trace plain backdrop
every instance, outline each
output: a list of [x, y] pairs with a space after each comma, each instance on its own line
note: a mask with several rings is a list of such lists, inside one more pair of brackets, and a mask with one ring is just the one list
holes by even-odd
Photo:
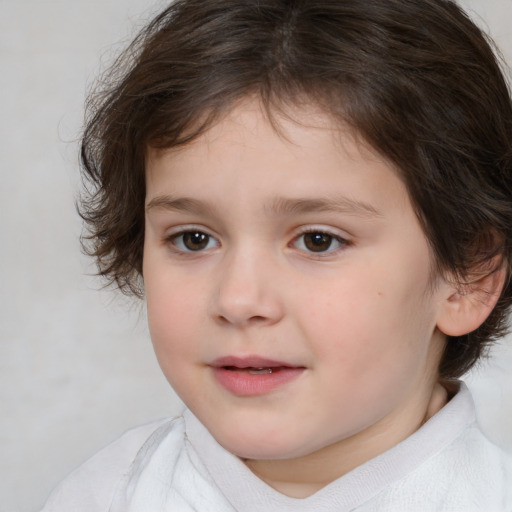
[[[94, 267], [80, 252], [79, 237], [81, 226], [74, 204], [78, 189], [77, 146], [86, 91], [98, 73], [164, 2], [147, 0], [0, 0], [0, 408], [0, 512], [33, 512], [39, 509], [53, 486], [82, 461], [130, 427], [179, 412], [181, 405], [161, 374], [151, 349], [142, 306], [108, 291], [97, 291], [101, 283], [90, 275]], [[512, 339], [496, 348], [494, 358], [467, 377], [475, 396], [480, 420], [491, 439], [512, 450]], [[466, 0], [477, 22], [489, 28], [510, 63], [512, 59], [512, 0]]]

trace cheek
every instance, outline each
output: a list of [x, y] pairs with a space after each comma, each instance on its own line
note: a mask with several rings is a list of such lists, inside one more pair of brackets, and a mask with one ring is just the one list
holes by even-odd
[[195, 317], [199, 304], [200, 294], [189, 280], [174, 274], [168, 269], [168, 265], [160, 264], [157, 259], [146, 258], [144, 270], [144, 280], [149, 328], [156, 354], [159, 360], [169, 354], [177, 353], [189, 345], [188, 340], [191, 334], [191, 326], [195, 326]]
[[146, 293], [149, 330], [155, 354], [161, 370], [172, 387], [182, 398], [186, 399], [181, 388], [187, 384], [191, 376], [189, 364], [197, 359], [197, 347], [191, 326], [197, 325], [194, 316], [195, 309], [186, 293], [179, 293], [175, 287], [164, 287], [161, 281], [159, 285], [154, 287], [150, 286]]
[[[319, 360], [334, 361], [347, 374], [364, 375], [398, 369], [407, 361], [416, 359], [420, 352], [425, 349], [431, 334], [428, 328], [418, 330], [418, 311], [424, 312], [422, 284], [414, 279], [404, 279], [403, 273], [395, 272], [388, 266], [387, 273], [369, 265], [361, 265], [346, 272], [346, 278], [330, 283], [319, 290], [305, 303], [297, 315], [308, 320], [304, 328], [308, 331], [308, 338], [313, 341]], [[305, 292], [299, 290], [299, 295]]]
[[190, 301], [186, 295], [175, 290], [164, 290], [160, 293], [153, 291], [147, 294], [147, 306], [149, 327], [154, 344], [164, 343], [177, 344], [181, 339], [185, 342], [190, 333], [191, 326], [195, 325], [194, 318], [197, 305]]

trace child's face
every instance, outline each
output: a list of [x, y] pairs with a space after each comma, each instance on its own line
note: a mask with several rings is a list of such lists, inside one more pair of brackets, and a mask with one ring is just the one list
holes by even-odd
[[285, 137], [278, 135], [261, 113], [256, 102], [247, 102], [194, 142], [178, 151], [150, 151], [147, 161], [147, 214], [143, 269], [151, 334], [159, 362], [168, 380], [187, 405], [225, 448], [246, 459], [285, 459], [303, 456], [357, 438], [362, 442], [369, 435], [377, 445], [393, 429], [407, 435], [421, 424], [434, 382], [445, 337], [435, 328], [448, 286], [438, 277], [432, 287], [431, 254], [403, 185], [389, 163], [353, 140], [348, 131], [337, 130], [327, 117], [313, 110], [292, 112], [301, 124], [283, 120], [281, 124]]

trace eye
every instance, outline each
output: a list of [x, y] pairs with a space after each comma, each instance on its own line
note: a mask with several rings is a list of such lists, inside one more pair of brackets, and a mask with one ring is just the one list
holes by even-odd
[[191, 230], [175, 234], [169, 237], [169, 240], [176, 249], [183, 252], [196, 252], [220, 246], [215, 238], [214, 238], [207, 234], [198, 230]]
[[340, 237], [335, 235], [320, 231], [312, 231], [304, 233], [297, 238], [295, 240], [293, 245], [297, 248], [308, 252], [319, 253], [325, 253], [334, 251], [345, 245], [349, 245], [347, 241]]

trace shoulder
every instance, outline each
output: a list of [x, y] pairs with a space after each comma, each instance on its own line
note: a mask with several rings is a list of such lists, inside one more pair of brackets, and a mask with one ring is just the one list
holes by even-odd
[[[448, 511], [475, 511], [486, 510], [493, 512], [512, 510], [512, 455], [490, 441], [481, 430], [476, 420], [472, 420], [449, 443], [432, 455], [412, 478], [422, 481], [423, 489], [436, 489], [430, 496], [437, 496], [438, 502], [443, 504], [437, 510]], [[453, 407], [451, 421], [456, 422], [454, 415], [462, 411], [462, 407]], [[440, 422], [436, 425], [437, 430], [449, 428], [446, 422]], [[469, 392], [465, 389], [464, 394], [469, 397]], [[436, 434], [436, 429], [432, 429], [432, 434]]]
[[476, 423], [472, 423], [456, 440], [438, 453], [419, 470], [416, 478], [421, 479], [423, 489], [436, 489], [429, 496], [435, 496], [441, 506], [435, 510], [443, 511], [462, 511], [466, 512], [486, 510], [490, 512], [499, 512], [512, 509], [512, 456], [488, 440], [481, 431]]
[[[457, 489], [472, 502], [479, 501], [484, 509], [490, 510], [512, 510], [512, 455], [490, 441], [481, 430], [475, 415], [472, 421], [467, 424], [454, 439], [435, 455], [431, 461], [432, 466], [444, 471], [437, 472], [442, 479], [439, 484], [447, 489]], [[468, 399], [472, 397], [465, 386], [458, 395], [463, 395]], [[457, 414], [461, 411], [461, 407], [454, 407], [452, 413]], [[437, 428], [446, 428], [446, 425], [439, 423]]]
[[101, 450], [74, 471], [55, 488], [41, 512], [107, 512], [109, 508], [119, 482], [126, 476], [138, 454], [148, 443], [152, 438], [164, 431], [166, 435], [173, 432], [181, 433], [183, 429], [182, 424], [184, 419], [178, 418], [162, 420], [129, 430], [118, 439]]
[[475, 419], [473, 402], [469, 390], [462, 385], [460, 392], [438, 413], [409, 438], [385, 455], [388, 469], [402, 468], [401, 474], [396, 473], [397, 478], [360, 509], [379, 512], [413, 510], [444, 512], [497, 512], [512, 511], [512, 456], [488, 440], [480, 429]]
[[475, 422], [450, 446], [446, 449], [445, 453], [441, 453], [439, 458], [447, 464], [449, 460], [453, 461], [452, 466], [453, 474], [452, 479], [456, 481], [464, 477], [473, 494], [477, 494], [481, 496], [495, 497], [500, 499], [504, 499], [512, 511], [512, 454], [505, 451], [488, 440]]
[[419, 467], [407, 474], [394, 485], [378, 495], [365, 506], [361, 507], [361, 511], [396, 512], [415, 510], [442, 512], [499, 512], [512, 511], [512, 457], [486, 439], [475, 423], [466, 429], [458, 438], [428, 459]]

